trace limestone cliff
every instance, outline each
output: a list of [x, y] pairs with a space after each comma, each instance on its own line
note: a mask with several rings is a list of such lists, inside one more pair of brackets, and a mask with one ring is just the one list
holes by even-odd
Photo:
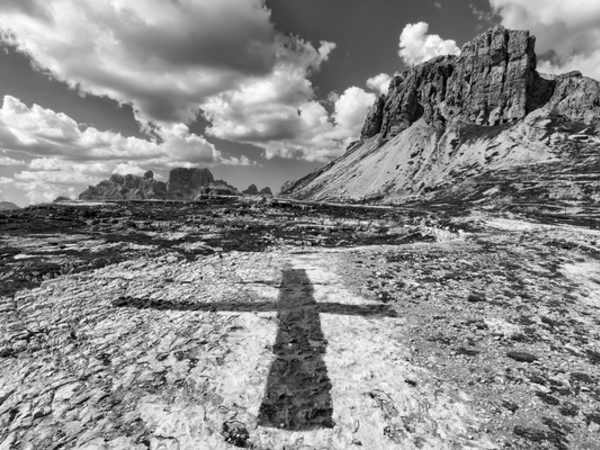
[[0, 201], [0, 211], [6, 211], [17, 210], [21, 208], [15, 204], [11, 202], [5, 201]]
[[178, 199], [185, 200], [208, 194], [219, 195], [237, 195], [237, 190], [222, 180], [215, 180], [209, 169], [195, 168], [177, 168], [170, 171], [168, 183], [154, 180], [154, 175], [152, 171], [147, 171], [142, 177], [129, 174], [124, 176], [115, 174], [108, 179], [101, 182], [96, 186], [90, 186], [87, 190], [80, 194], [79, 199], [86, 200], [131, 199]]
[[[532, 170], [534, 178], [547, 169], [552, 172], [568, 166], [575, 171], [584, 158], [599, 158], [600, 136], [600, 83], [575, 72], [558, 76], [544, 75], [536, 71], [535, 39], [526, 31], [515, 31], [495, 26], [463, 46], [460, 56], [444, 56], [433, 59], [395, 76], [390, 83], [388, 94], [377, 98], [363, 126], [360, 142], [352, 146], [338, 159], [300, 180], [286, 184], [282, 189], [281, 195], [304, 199], [396, 202], [411, 198], [439, 198], [451, 191], [459, 197], [473, 186], [469, 182], [491, 171], [543, 164], [542, 170]], [[593, 184], [585, 189], [590, 195], [600, 197], [600, 187]], [[552, 190], [546, 179], [545, 196]], [[586, 164], [594, 166], [595, 162], [586, 160]]]

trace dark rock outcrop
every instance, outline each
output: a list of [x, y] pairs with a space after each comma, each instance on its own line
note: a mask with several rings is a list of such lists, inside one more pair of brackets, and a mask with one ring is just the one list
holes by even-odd
[[213, 176], [209, 169], [203, 168], [177, 168], [170, 171], [169, 180], [167, 184], [167, 190], [170, 198], [193, 198], [198, 194], [200, 187], [207, 186], [215, 181]]
[[369, 112], [366, 120], [364, 124], [360, 135], [364, 138], [369, 138], [379, 133], [380, 132], [383, 119], [383, 114], [385, 103], [385, 96], [381, 95], [376, 99], [375, 103]]
[[269, 187], [265, 187], [258, 192], [259, 195], [266, 197], [272, 197], [273, 195], [271, 190]]
[[258, 195], [259, 192], [257, 187], [253, 184], [251, 184], [246, 190], [242, 191], [243, 194], [250, 195]]

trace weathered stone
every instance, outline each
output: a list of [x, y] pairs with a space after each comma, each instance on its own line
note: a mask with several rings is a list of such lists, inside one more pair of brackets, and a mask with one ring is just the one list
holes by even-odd
[[391, 83], [388, 95], [377, 99], [365, 121], [361, 134], [362, 140], [380, 134], [383, 139], [388, 139], [398, 134], [422, 117], [428, 124], [437, 128], [442, 127], [450, 120], [490, 126], [522, 119], [533, 110], [546, 105], [554, 112], [570, 119], [590, 123], [600, 117], [600, 85], [597, 81], [584, 77], [577, 71], [556, 77], [540, 76], [536, 71], [535, 39], [526, 31], [508, 30], [501, 26], [495, 26], [463, 46], [460, 56], [444, 56], [433, 59], [395, 76]]
[[167, 190], [169, 195], [173, 198], [192, 198], [198, 194], [199, 188], [206, 186], [215, 181], [213, 176], [209, 169], [193, 168], [177, 168], [170, 171], [169, 180], [167, 184]]
[[521, 351], [509, 351], [505, 354], [510, 358], [520, 362], [525, 362], [530, 363], [536, 361], [538, 358], [534, 355], [530, 353]]
[[533, 86], [536, 61], [534, 50], [535, 38], [531, 37], [528, 32], [508, 30], [501, 26], [495, 26], [463, 46], [460, 56], [444, 56], [428, 61], [394, 77], [387, 97], [377, 99], [374, 106], [365, 123], [361, 136], [367, 138], [380, 133], [382, 138], [388, 139], [398, 134], [422, 117], [433, 127], [442, 127], [450, 120], [459, 120], [480, 125], [494, 125], [523, 118], [527, 114], [528, 92]]

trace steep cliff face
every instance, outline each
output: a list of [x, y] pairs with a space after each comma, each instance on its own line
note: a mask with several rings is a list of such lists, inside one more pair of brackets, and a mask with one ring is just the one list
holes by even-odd
[[[460, 56], [444, 56], [428, 61], [394, 77], [390, 83], [388, 94], [377, 99], [363, 126], [360, 143], [352, 147], [340, 158], [300, 180], [285, 184], [281, 194], [296, 198], [326, 200], [343, 200], [396, 202], [409, 198], [431, 198], [490, 171], [560, 160], [568, 164], [583, 155], [593, 157], [600, 141], [600, 83], [574, 72], [558, 76], [543, 75], [536, 72], [535, 38], [525, 31], [508, 30], [501, 26], [495, 26], [463, 46]], [[585, 136], [578, 139], [579, 153], [573, 151], [574, 136], [583, 132]]]
[[463, 46], [460, 56], [446, 56], [436, 58], [394, 77], [391, 83], [387, 98], [377, 100], [363, 130], [362, 138], [368, 138], [380, 133], [383, 139], [393, 138], [423, 116], [426, 123], [438, 128], [445, 126], [447, 122], [460, 120], [480, 125], [496, 125], [524, 118], [533, 106], [529, 100], [529, 93], [533, 91], [536, 80], [536, 57], [534, 51], [535, 39], [525, 31], [512, 31], [498, 25]]
[[207, 186], [215, 181], [213, 176], [209, 169], [193, 168], [177, 168], [170, 171], [169, 180], [167, 184], [167, 189], [168, 193], [171, 198], [192, 198], [198, 194], [200, 187]]

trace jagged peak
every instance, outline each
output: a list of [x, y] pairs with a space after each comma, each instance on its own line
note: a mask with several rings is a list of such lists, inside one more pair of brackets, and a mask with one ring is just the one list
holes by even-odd
[[[382, 141], [392, 138], [423, 117], [428, 124], [437, 128], [444, 128], [448, 122], [459, 121], [479, 125], [494, 126], [523, 119], [534, 110], [548, 105], [572, 120], [590, 121], [600, 119], [600, 106], [596, 107], [594, 97], [600, 90], [593, 86], [598, 83], [585, 77], [576, 83], [568, 81], [582, 76], [580, 72], [574, 72], [556, 77], [542, 77], [536, 72], [535, 37], [525, 30], [511, 30], [496, 24], [464, 45], [459, 56], [450, 55], [437, 57], [394, 76], [390, 83], [388, 93], [384, 98], [377, 99], [366, 120], [361, 133], [361, 141], [379, 134]], [[581, 87], [587, 94], [583, 97], [576, 92]], [[588, 98], [591, 90], [592, 99]], [[566, 96], [572, 99], [565, 101]]]

